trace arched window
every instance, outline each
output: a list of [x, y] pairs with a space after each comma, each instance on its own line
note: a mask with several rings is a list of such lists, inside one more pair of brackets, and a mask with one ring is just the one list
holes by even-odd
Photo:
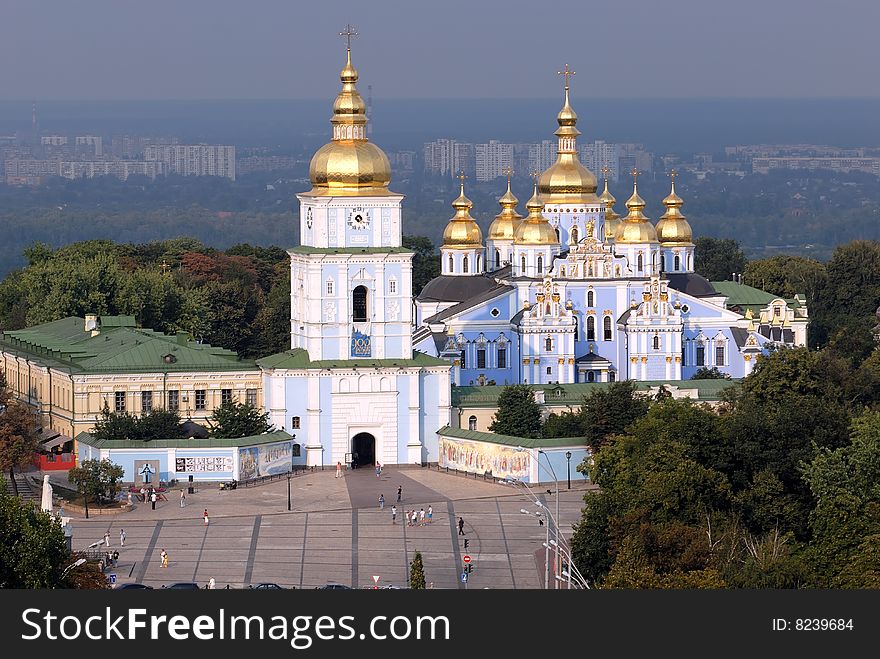
[[537, 274], [542, 274], [543, 272], [543, 258], [540, 254], [537, 258]]
[[595, 316], [588, 316], [587, 321], [587, 337], [586, 337], [588, 341], [595, 341]]
[[564, 278], [566, 275], [566, 270], [565, 266], [561, 266], [560, 272], [560, 276]]
[[555, 227], [556, 238], [557, 242], [560, 242], [560, 231], [558, 227], [556, 229]]
[[576, 227], [572, 227], [571, 234], [571, 240], [574, 244], [578, 242], [578, 236], [579, 236], [577, 227], [575, 226]]
[[589, 290], [587, 294], [587, 306], [592, 308], [595, 304], [594, 295], [594, 291], [590, 290]]
[[477, 417], [473, 415], [469, 417], [468, 422], [468, 429], [472, 431], [476, 431], [477, 427]]
[[651, 270], [652, 274], [657, 271], [656, 270], [656, 256], [657, 256], [656, 252], [651, 254]]
[[467, 255], [465, 255], [462, 260], [462, 272], [464, 273], [468, 273], [469, 269], [469, 259]]
[[474, 272], [478, 273], [482, 272], [482, 256], [478, 254], [477, 259], [477, 264], [476, 271]]
[[637, 259], [637, 270], [640, 272], [644, 271], [643, 270], [643, 257], [642, 253], [639, 253]]
[[500, 252], [497, 248], [495, 251], [495, 267], [496, 269], [500, 268]]
[[527, 267], [526, 262], [526, 258], [524, 254], [521, 258], [521, 275], [525, 276]]
[[545, 340], [545, 350], [548, 351], [552, 351], [552, 338], [548, 336]]
[[595, 382], [595, 375], [594, 371], [591, 370], [587, 372], [587, 378], [588, 382]]
[[353, 322], [365, 322], [368, 320], [367, 315], [367, 296], [368, 292], [366, 287], [362, 285], [355, 287], [352, 293], [352, 302]]
[[653, 349], [656, 350], [660, 350], [660, 336], [655, 334], [653, 337]]
[[448, 269], [450, 273], [454, 272], [454, 259], [452, 254], [449, 254], [448, 263]]
[[680, 270], [680, 259], [679, 255], [675, 255], [674, 260], [674, 271], [677, 271], [676, 272]]
[[612, 325], [610, 316], [605, 316], [603, 322], [603, 337], [605, 341], [612, 341]]

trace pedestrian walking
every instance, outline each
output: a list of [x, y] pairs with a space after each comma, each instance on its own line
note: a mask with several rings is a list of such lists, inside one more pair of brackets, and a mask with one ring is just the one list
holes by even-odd
[[153, 492], [150, 496], [151, 506], [152, 510], [155, 510], [157, 498], [157, 496], [155, 492]]
[[168, 556], [167, 552], [163, 548], [160, 553], [160, 565], [163, 569], [168, 567]]
[[114, 550], [112, 554], [112, 564], [115, 569], [118, 565], [119, 554], [118, 550]]
[[204, 523], [205, 526], [208, 526], [209, 522], [209, 517], [207, 508], [205, 508], [203, 513]]
[[133, 501], [132, 500], [132, 494], [130, 490], [127, 493], [127, 503], [130, 505], [132, 505]]
[[427, 512], [427, 520], [428, 524], [432, 524], [433, 513], [433, 509], [431, 505], [429, 505]]
[[183, 508], [186, 506], [186, 498], [184, 489], [180, 489], [180, 507]]
[[464, 525], [464, 521], [462, 517], [459, 517], [458, 522], [458, 535], [465, 535], [464, 530], [463, 532]]
[[412, 519], [412, 526], [417, 526], [418, 515], [418, 511], [414, 509], [412, 512], [411, 521]]
[[375, 467], [376, 474], [377, 478], [379, 478], [381, 474], [381, 466], [379, 462], [377, 460]]
[[208, 580], [207, 589], [215, 589], [216, 584], [215, 579], [216, 578], [212, 577]]
[[400, 503], [402, 500], [402, 486], [399, 486], [397, 492], [397, 503]]
[[124, 544], [126, 536], [124, 529], [120, 529], [120, 546], [124, 546]]
[[419, 512], [419, 524], [423, 526], [424, 524], [425, 526], [425, 516], [426, 514], [424, 508], [421, 508]]
[[110, 535], [108, 530], [104, 535], [104, 542], [105, 546], [109, 547], [110, 545]]
[[392, 524], [396, 524], [397, 509], [395, 505], [393, 505], [391, 509], [392, 517]]
[[336, 467], [336, 472], [335, 477], [338, 478], [342, 476], [342, 466], [341, 461], [338, 461]]
[[380, 494], [379, 497], [379, 506], [380, 510], [384, 509], [385, 501], [384, 494]]
[[148, 501], [147, 500], [146, 491], [145, 487], [142, 486], [140, 489], [141, 500], [144, 502]]

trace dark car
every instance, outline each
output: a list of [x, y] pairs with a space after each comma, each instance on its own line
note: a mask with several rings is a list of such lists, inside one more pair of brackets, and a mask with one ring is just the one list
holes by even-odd
[[137, 583], [125, 583], [123, 584], [117, 584], [114, 589], [153, 589], [153, 587], [148, 585]]
[[316, 589], [341, 589], [349, 590], [353, 589], [349, 586], [337, 583], [329, 583], [322, 586], [317, 587]]
[[275, 590], [282, 590], [286, 588], [274, 583], [259, 583], [248, 586], [252, 589]]
[[182, 589], [199, 590], [200, 588], [198, 584], [191, 582], [177, 582], [167, 586], [163, 585], [162, 588], [173, 589]]

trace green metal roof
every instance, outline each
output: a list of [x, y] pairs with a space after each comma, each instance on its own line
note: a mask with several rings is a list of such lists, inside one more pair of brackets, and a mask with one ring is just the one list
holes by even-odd
[[[715, 401], [720, 400], [721, 391], [729, 387], [738, 385], [741, 380], [712, 379], [702, 380], [680, 380], [632, 381], [637, 390], [645, 391], [658, 386], [675, 387], [681, 390], [697, 390], [697, 401]], [[606, 389], [613, 383], [575, 383], [573, 384], [547, 385], [527, 385], [534, 391], [544, 391], [544, 404], [554, 406], [580, 406], [584, 397], [595, 391]], [[455, 386], [452, 391], [452, 406], [468, 408], [496, 407], [500, 396], [505, 387], [501, 385], [492, 386]]]
[[790, 308], [797, 308], [801, 305], [796, 299], [789, 299], [743, 284], [732, 281], [711, 282], [718, 293], [727, 297], [727, 307], [738, 306], [744, 308], [751, 308], [753, 312], [764, 308], [775, 299], [783, 299]]
[[413, 351], [413, 358], [397, 358], [373, 359], [368, 358], [360, 359], [337, 360], [333, 359], [312, 361], [305, 349], [298, 348], [276, 354], [257, 360], [257, 364], [264, 368], [287, 369], [324, 369], [347, 368], [400, 367], [452, 366], [448, 361], [430, 356], [424, 353]]
[[4, 332], [0, 337], [0, 348], [13, 353], [24, 355], [36, 362], [75, 373], [99, 373], [224, 371], [257, 370], [255, 362], [241, 359], [233, 351], [193, 341], [190, 335], [183, 333], [173, 336], [136, 326], [132, 316], [101, 317], [100, 333], [94, 336], [84, 330], [84, 318], [70, 317], [21, 330]]
[[284, 441], [295, 438], [285, 431], [273, 431], [261, 435], [232, 439], [209, 438], [205, 439], [191, 439], [187, 438], [173, 439], [139, 440], [116, 439], [112, 440], [96, 439], [89, 433], [81, 432], [75, 437], [75, 441], [100, 449], [132, 449], [145, 448], [160, 449], [175, 448], [179, 449], [198, 448], [228, 448], [252, 446]]
[[345, 247], [321, 248], [306, 246], [298, 246], [287, 250], [291, 253], [308, 254], [342, 254], [346, 255], [351, 254], [414, 254], [414, 250], [403, 247], [359, 247], [355, 246]]
[[452, 427], [447, 425], [437, 431], [438, 435], [452, 438], [479, 441], [518, 447], [531, 448], [548, 448], [579, 447], [586, 446], [585, 438], [558, 438], [546, 439], [524, 438], [477, 431], [467, 430]]

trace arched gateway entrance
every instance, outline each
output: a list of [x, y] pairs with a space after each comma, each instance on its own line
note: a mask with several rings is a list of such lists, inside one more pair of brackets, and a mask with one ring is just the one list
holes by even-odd
[[352, 452], [354, 460], [354, 467], [361, 466], [369, 466], [375, 464], [376, 451], [374, 435], [364, 432], [356, 435], [352, 438]]

